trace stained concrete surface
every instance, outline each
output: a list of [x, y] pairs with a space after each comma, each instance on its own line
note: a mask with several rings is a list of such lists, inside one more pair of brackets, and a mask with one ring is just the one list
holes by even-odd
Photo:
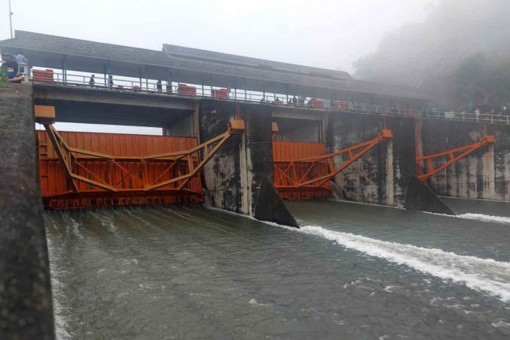
[[39, 184], [31, 85], [17, 84], [0, 88], [0, 245], [0, 339], [54, 339], [54, 328], [47, 247], [42, 215], [42, 204]]
[[[421, 143], [424, 155], [429, 155], [472, 144], [478, 142], [484, 135], [491, 135], [495, 137], [495, 144], [482, 147], [452, 165], [443, 171], [426, 180], [428, 184], [437, 195], [471, 199], [484, 199], [502, 201], [510, 201], [510, 126], [485, 124], [469, 122], [438, 120], [421, 120]], [[445, 158], [435, 160], [434, 166], [437, 167], [445, 162]]]
[[[384, 127], [392, 130], [394, 136], [391, 141], [383, 141], [335, 177], [335, 181], [342, 189], [343, 196], [347, 199], [359, 202], [396, 206], [403, 206], [405, 202], [408, 183], [415, 174], [414, 137], [414, 120], [409, 118], [389, 117], [374, 115], [364, 115], [343, 112], [331, 114], [327, 134], [327, 149], [329, 153], [364, 142], [375, 138]], [[341, 158], [337, 157], [334, 165], [339, 166], [344, 162]]]
[[259, 220], [264, 221], [271, 221], [283, 225], [299, 228], [298, 223], [288, 210], [280, 196], [270, 180], [266, 178], [262, 182], [262, 183], [257, 200], [254, 217]]
[[411, 180], [408, 186], [407, 195], [406, 201], [404, 207], [408, 210], [419, 211], [423, 211], [435, 213], [451, 215], [456, 215], [427, 185], [421, 182], [418, 178], [414, 177]]
[[[279, 195], [275, 196], [271, 190], [262, 190], [264, 181], [273, 181], [273, 170], [271, 112], [269, 106], [257, 104], [239, 104], [239, 111], [246, 124], [246, 131], [241, 135], [233, 135], [205, 166], [203, 172], [206, 191], [211, 204], [219, 208], [260, 218], [264, 220], [294, 226], [298, 225], [289, 213]], [[237, 104], [233, 103], [208, 100], [203, 100], [200, 105], [200, 137], [202, 142], [212, 138], [224, 132], [231, 118], [237, 114]]]

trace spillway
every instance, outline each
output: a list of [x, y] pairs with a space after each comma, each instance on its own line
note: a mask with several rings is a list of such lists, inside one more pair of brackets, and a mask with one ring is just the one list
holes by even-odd
[[500, 339], [510, 335], [509, 301], [510, 253], [508, 247], [510, 224], [410, 212], [404, 210], [330, 201], [326, 202], [293, 202], [288, 205], [303, 227], [299, 230], [262, 223], [249, 218], [200, 207], [123, 208], [102, 210], [45, 212], [45, 223], [48, 235], [58, 336], [62, 339], [87, 338], [264, 338], [339, 338], [374, 339], [403, 338], [424, 339], [448, 337], [462, 339]]

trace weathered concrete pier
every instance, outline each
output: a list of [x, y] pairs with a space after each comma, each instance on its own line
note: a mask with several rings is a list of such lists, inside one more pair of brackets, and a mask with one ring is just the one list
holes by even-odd
[[1, 258], [0, 263], [0, 339], [54, 339], [53, 316], [50, 283], [50, 276], [45, 231], [43, 223], [43, 208], [38, 171], [32, 97], [32, 86], [28, 84], [0, 88], [0, 152], [2, 156], [0, 163], [0, 251]]
[[[0, 200], [2, 219], [0, 252], [5, 260], [1, 261], [0, 299], [8, 309], [0, 314], [0, 330], [8, 338], [53, 338], [47, 252], [41, 208], [75, 208], [194, 203], [208, 202], [215, 207], [272, 222], [299, 227], [285, 206], [284, 199], [310, 199], [332, 197], [334, 191], [347, 200], [449, 214], [453, 213], [436, 195], [510, 201], [510, 146], [505, 141], [510, 140], [510, 127], [506, 120], [450, 117], [430, 117], [421, 114], [429, 99], [410, 89], [359, 81], [346, 73], [167, 45], [157, 51], [16, 31], [16, 38], [0, 42], [2, 52], [12, 53], [22, 49], [30, 61], [32, 71], [30, 82], [0, 88], [2, 152], [2, 182]], [[65, 122], [160, 127], [162, 136], [133, 136], [117, 134], [58, 132], [52, 125], [54, 121]], [[44, 122], [47, 131], [34, 131], [34, 106], [56, 114]]]

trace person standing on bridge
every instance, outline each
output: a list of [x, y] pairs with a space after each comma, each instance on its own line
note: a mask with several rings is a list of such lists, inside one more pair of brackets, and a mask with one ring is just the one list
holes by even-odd
[[160, 79], [158, 79], [156, 84], [157, 90], [158, 92], [162, 92], [162, 83]]
[[89, 80], [89, 83], [90, 87], [94, 87], [95, 83], [95, 76], [96, 75], [92, 74]]
[[113, 77], [111, 74], [108, 76], [109, 88], [112, 89], [114, 83], [113, 81]]
[[23, 54], [21, 50], [14, 55], [15, 62], [18, 63], [19, 67], [19, 72], [22, 74], [26, 74], [26, 67], [28, 63], [27, 59], [26, 58]]

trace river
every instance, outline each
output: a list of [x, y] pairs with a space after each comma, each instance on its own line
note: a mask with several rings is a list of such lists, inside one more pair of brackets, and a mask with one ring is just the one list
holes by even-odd
[[406, 211], [392, 208], [334, 201], [287, 203], [302, 228], [297, 230], [260, 222], [241, 216], [202, 207], [134, 208], [80, 211], [45, 212], [45, 222], [49, 245], [57, 334], [60, 339], [311, 339], [510, 339], [510, 217], [508, 204], [446, 199], [459, 216], [454, 217]]

